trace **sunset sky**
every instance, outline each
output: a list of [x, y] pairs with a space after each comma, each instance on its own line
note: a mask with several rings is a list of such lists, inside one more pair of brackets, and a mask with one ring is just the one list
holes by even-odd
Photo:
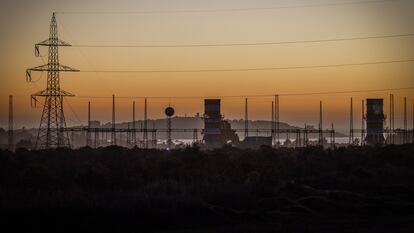
[[[33, 73], [34, 83], [26, 83], [24, 70], [43, 64], [41, 58], [34, 57], [34, 44], [48, 38], [51, 12], [64, 12], [57, 14], [59, 38], [74, 45], [155, 45], [244, 43], [316, 40], [408, 34], [414, 34], [414, 1], [408, 0], [371, 1], [363, 0], [131, 0], [35, 0], [7, 0], [0, 3], [0, 25], [1, 29], [0, 46], [0, 127], [6, 128], [8, 118], [8, 96], [13, 94], [15, 101], [15, 127], [38, 127], [42, 108], [30, 108], [30, 95], [46, 87], [46, 74]], [[92, 118], [105, 123], [111, 120], [111, 99], [94, 97], [129, 96], [149, 97], [149, 117], [154, 118], [164, 117], [163, 108], [169, 105], [175, 107], [178, 116], [191, 116], [204, 111], [202, 98], [178, 99], [174, 98], [154, 99], [150, 97], [219, 96], [244, 96], [270, 94], [280, 94], [281, 121], [296, 125], [317, 124], [319, 100], [324, 102], [324, 121], [326, 126], [332, 122], [340, 129], [348, 128], [349, 114], [349, 97], [354, 96], [355, 125], [359, 128], [361, 111], [361, 100], [365, 98], [385, 98], [385, 111], [388, 112], [388, 98], [390, 91], [363, 93], [324, 95], [282, 96], [293, 93], [326, 92], [414, 87], [414, 62], [325, 68], [254, 71], [176, 73], [109, 73], [95, 72], [61, 73], [61, 88], [78, 96], [66, 99], [65, 112], [68, 125], [87, 124], [87, 102], [92, 101]], [[382, 38], [361, 40], [251, 46], [164, 48], [102, 48], [74, 47], [60, 48], [60, 63], [84, 71], [108, 70], [193, 70], [312, 66], [335, 64], [372, 62], [414, 59], [414, 35], [395, 38]], [[250, 98], [249, 115], [251, 119], [270, 119], [272, 97]], [[402, 127], [403, 96], [408, 98], [409, 122], [410, 129], [414, 90], [392, 91], [395, 95], [396, 127]], [[244, 98], [223, 98], [223, 113], [227, 119], [241, 119], [244, 115]], [[132, 98], [118, 98], [117, 103], [117, 122], [131, 120]], [[137, 97], [137, 119], [143, 119], [143, 100]], [[47, 48], [41, 48], [41, 55], [47, 55]]]

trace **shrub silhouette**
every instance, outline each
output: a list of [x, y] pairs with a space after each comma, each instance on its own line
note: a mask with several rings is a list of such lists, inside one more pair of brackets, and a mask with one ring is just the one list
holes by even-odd
[[[48, 227], [75, 221], [79, 226], [107, 231], [114, 230], [105, 226], [119, 226], [137, 229], [157, 230], [191, 228], [199, 227], [246, 224], [265, 226], [269, 224], [285, 226], [287, 219], [295, 226], [321, 226], [321, 218], [326, 223], [335, 223], [339, 221], [355, 221], [362, 218], [367, 221], [378, 222], [378, 218], [387, 219], [379, 222], [385, 225], [402, 218], [412, 220], [414, 215], [414, 145], [409, 145], [379, 147], [352, 147], [329, 150], [314, 147], [304, 148], [284, 148], [276, 149], [263, 147], [259, 150], [244, 150], [228, 147], [211, 151], [201, 151], [197, 148], [167, 151], [157, 150], [128, 149], [119, 147], [68, 149], [33, 151], [18, 149], [15, 153], [0, 151], [0, 203], [2, 215], [11, 222], [18, 219], [35, 224], [44, 223], [44, 219], [49, 219]], [[234, 227], [232, 232], [239, 232]], [[304, 216], [308, 221], [302, 222]]]

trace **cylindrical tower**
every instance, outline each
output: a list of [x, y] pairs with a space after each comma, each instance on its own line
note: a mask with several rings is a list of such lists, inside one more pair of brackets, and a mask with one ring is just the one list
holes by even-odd
[[383, 109], [383, 99], [367, 99], [366, 101], [367, 105], [366, 122], [366, 142], [368, 145], [372, 145], [383, 144], [385, 140], [383, 135], [384, 131], [384, 118], [385, 120]]

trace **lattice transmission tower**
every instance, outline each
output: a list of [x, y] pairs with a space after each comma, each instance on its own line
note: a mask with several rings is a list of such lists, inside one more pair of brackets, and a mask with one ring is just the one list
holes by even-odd
[[70, 143], [69, 138], [65, 131], [66, 126], [63, 107], [63, 98], [69, 96], [74, 96], [74, 95], [61, 89], [59, 73], [62, 71], [68, 72], [76, 72], [78, 70], [59, 64], [58, 48], [61, 46], [72, 46], [58, 38], [58, 28], [55, 13], [53, 13], [50, 25], [50, 34], [48, 39], [36, 44], [35, 47], [35, 56], [40, 57], [39, 47], [44, 46], [48, 47], [48, 63], [43, 65], [32, 68], [26, 70], [26, 78], [29, 83], [31, 80], [31, 72], [34, 71], [47, 72], [47, 87], [43, 90], [31, 95], [31, 103], [36, 105], [36, 97], [45, 97], [44, 105], [36, 142], [36, 149], [45, 149], [61, 147], [70, 147]]

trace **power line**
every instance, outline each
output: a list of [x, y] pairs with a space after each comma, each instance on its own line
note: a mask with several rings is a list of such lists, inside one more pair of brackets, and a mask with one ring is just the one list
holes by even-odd
[[167, 45], [169, 44], [163, 45], [129, 45], [125, 44], [117, 45], [101, 45], [83, 44], [73, 45], [73, 47], [96, 48], [172, 48], [195, 47], [219, 47], [242, 46], [254, 46], [275, 45], [288, 44], [311, 43], [333, 42], [344, 41], [362, 40], [375, 39], [394, 38], [403, 37], [409, 37], [414, 36], [414, 33], [409, 33], [407, 34], [384, 35], [374, 36], [359, 37], [343, 38], [321, 39], [317, 40], [304, 40], [290, 41], [268, 42], [264, 42], [242, 43], [225, 43], [203, 44], [173, 44]]
[[294, 96], [313, 95], [320, 95], [339, 94], [347, 94], [356, 93], [375, 92], [379, 92], [394, 91], [409, 90], [413, 90], [414, 88], [414, 87], [403, 87], [401, 88], [394, 88], [380, 89], [362, 90], [346, 91], [342, 91], [324, 92], [317, 92], [301, 93], [283, 94], [281, 95], [284, 96]]
[[261, 7], [243, 8], [236, 8], [214, 9], [187, 10], [166, 10], [144, 11], [57, 11], [53, 13], [58, 14], [110, 14], [114, 15], [121, 14], [166, 14], [189, 13], [205, 13], [228, 12], [234, 12], [255, 11], [272, 10], [283, 9], [306, 8], [337, 6], [351, 5], [368, 4], [384, 3], [389, 2], [394, 2], [399, 0], [367, 0], [365, 1], [352, 1], [328, 3], [310, 4], [295, 5], [285, 6]]
[[78, 123], [78, 124], [82, 124], [81, 120], [80, 119], [77, 115], [76, 113], [70, 104], [69, 101], [68, 102], [65, 98], [64, 100], [67, 104], [69, 107], [71, 111], [75, 117]]
[[327, 68], [339, 67], [356, 66], [374, 65], [381, 64], [403, 63], [412, 62], [414, 61], [414, 59], [404, 59], [402, 60], [379, 61], [373, 62], [350, 63], [336, 64], [321, 65], [301, 66], [275, 67], [253, 68], [246, 68], [224, 69], [205, 69], [183, 70], [84, 70], [79, 72], [96, 73], [96, 72], [103, 73], [190, 73], [211, 72], [236, 72], [243, 71], [241, 72], [251, 71], [255, 71], [278, 70], [285, 70], [304, 69]]
[[[117, 96], [118, 99], [145, 99], [143, 98], [152, 99], [193, 99], [216, 98], [246, 98], [269, 97], [274, 97], [274, 94], [261, 94], [257, 95], [233, 95], [211, 96], [174, 96], [176, 97], [169, 96], [146, 96], [148, 97], [142, 96]], [[317, 92], [313, 92], [291, 93], [279, 94], [279, 96], [304, 96], [319, 95], [344, 94], [359, 93], [380, 92], [395, 91], [410, 90], [414, 90], [414, 86], [410, 87], [405, 87], [389, 88], [379, 89], [357, 90], [339, 91]], [[103, 98], [101, 99], [113, 98], [110, 96], [75, 96], [71, 98], [85, 98], [96, 99]]]

